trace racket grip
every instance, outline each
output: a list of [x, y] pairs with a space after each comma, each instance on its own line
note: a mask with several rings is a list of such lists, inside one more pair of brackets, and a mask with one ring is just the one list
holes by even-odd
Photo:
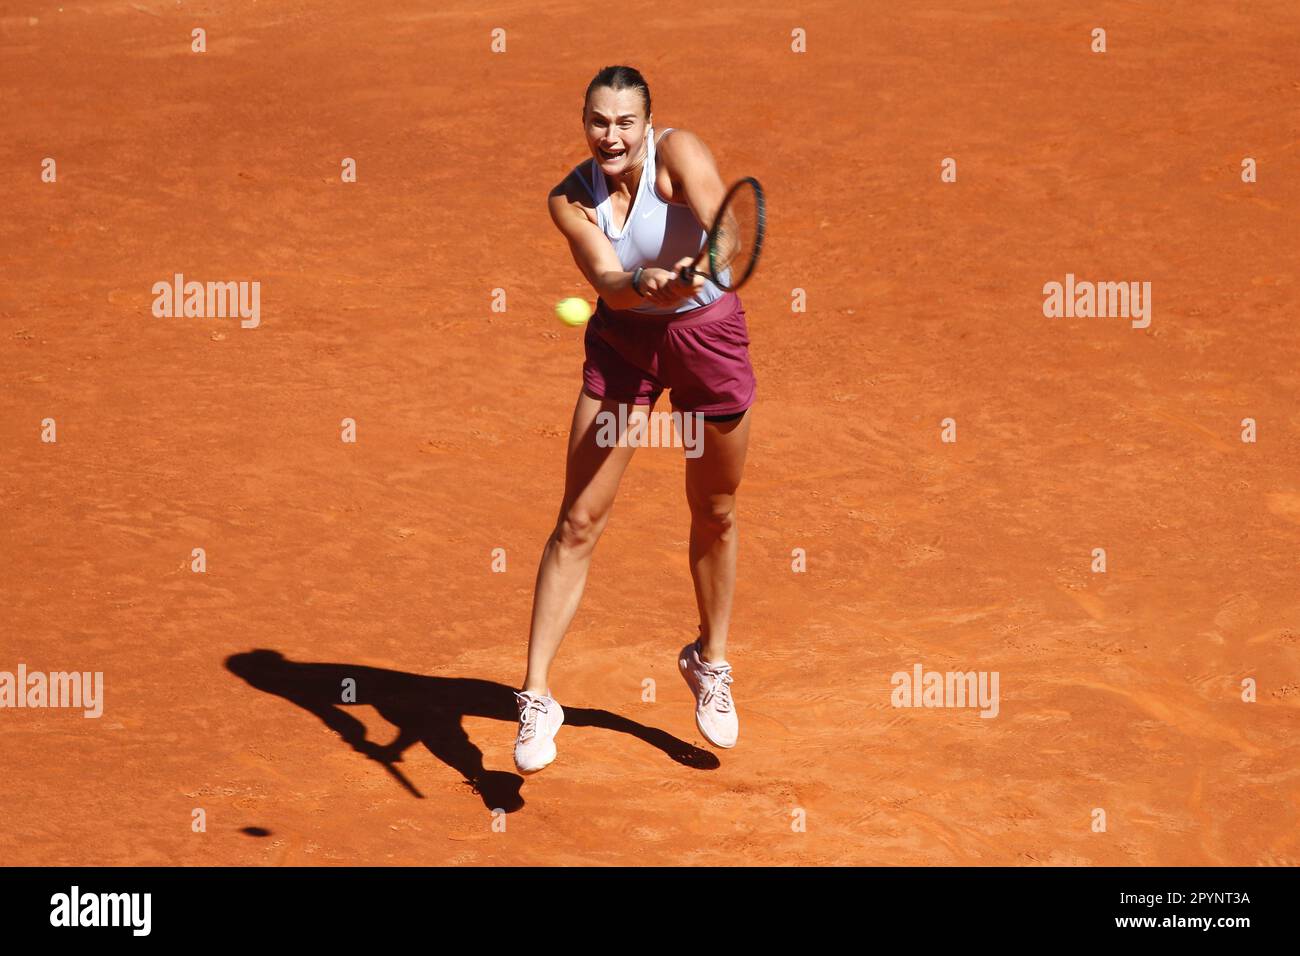
[[691, 283], [697, 271], [691, 266], [683, 266], [679, 272], [679, 279], [684, 283]]

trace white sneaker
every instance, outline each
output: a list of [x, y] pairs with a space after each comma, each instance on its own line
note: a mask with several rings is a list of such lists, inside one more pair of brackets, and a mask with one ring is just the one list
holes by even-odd
[[733, 682], [730, 663], [724, 662], [704, 662], [699, 655], [699, 640], [684, 647], [678, 658], [680, 671], [696, 697], [696, 724], [703, 736], [713, 745], [723, 748], [734, 748], [738, 735], [738, 718], [729, 687]]
[[550, 764], [556, 758], [555, 736], [564, 720], [563, 710], [554, 698], [530, 692], [515, 692], [519, 713], [519, 728], [514, 754], [516, 766], [520, 773], [535, 773]]

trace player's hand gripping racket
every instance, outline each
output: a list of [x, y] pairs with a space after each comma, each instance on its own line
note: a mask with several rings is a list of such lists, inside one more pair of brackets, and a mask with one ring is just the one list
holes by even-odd
[[706, 238], [706, 243], [694, 265], [681, 267], [679, 277], [683, 283], [690, 283], [696, 274], [704, 274], [723, 291], [734, 291], [740, 288], [753, 273], [761, 251], [765, 232], [765, 200], [761, 184], [752, 177], [746, 177], [733, 184], [727, 192]]

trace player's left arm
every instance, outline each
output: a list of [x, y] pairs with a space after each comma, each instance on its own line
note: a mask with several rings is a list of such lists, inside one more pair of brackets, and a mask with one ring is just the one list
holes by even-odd
[[709, 229], [726, 195], [726, 187], [710, 150], [696, 134], [682, 129], [675, 129], [660, 142], [657, 155], [666, 166], [672, 183], [674, 201], [682, 200], [690, 208], [703, 229]]
[[[672, 200], [684, 200], [699, 222], [699, 228], [708, 230], [727, 196], [727, 186], [710, 151], [703, 140], [689, 130], [675, 129], [660, 141], [658, 155], [668, 170], [668, 177], [672, 182]], [[695, 265], [693, 256], [673, 263], [672, 272], [678, 272], [685, 265]], [[695, 276], [694, 289], [703, 285], [703, 277]]]

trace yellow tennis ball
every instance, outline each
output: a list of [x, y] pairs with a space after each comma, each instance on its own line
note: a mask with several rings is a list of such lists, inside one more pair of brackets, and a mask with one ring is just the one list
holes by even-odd
[[576, 297], [571, 297], [562, 300], [556, 304], [555, 310], [558, 317], [565, 324], [571, 326], [578, 326], [587, 322], [591, 314], [590, 306], [586, 300]]

